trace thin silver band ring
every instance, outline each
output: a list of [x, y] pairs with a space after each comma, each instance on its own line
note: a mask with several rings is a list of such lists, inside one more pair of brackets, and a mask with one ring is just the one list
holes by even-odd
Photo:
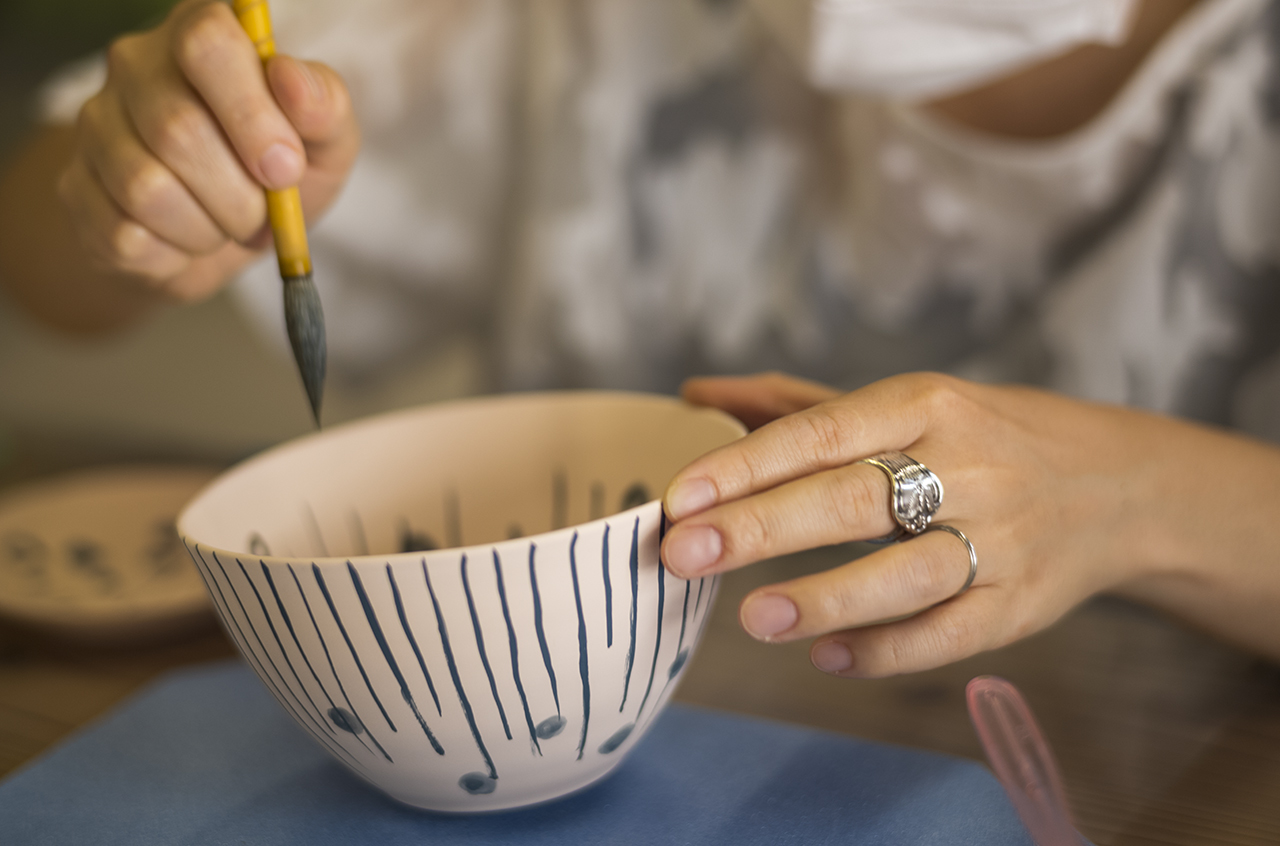
[[938, 530], [946, 531], [961, 540], [964, 544], [968, 552], [970, 565], [967, 579], [959, 590], [945, 601], [951, 601], [963, 595], [972, 585], [976, 576], [978, 563], [975, 549], [972, 543], [963, 532], [951, 526], [943, 524], [932, 524], [925, 530], [926, 532]]

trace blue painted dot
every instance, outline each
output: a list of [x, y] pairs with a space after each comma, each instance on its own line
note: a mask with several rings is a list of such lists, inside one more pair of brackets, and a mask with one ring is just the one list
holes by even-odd
[[557, 715], [548, 718], [539, 723], [535, 730], [538, 738], [545, 740], [556, 736], [561, 733], [567, 724], [567, 720], [561, 716]]
[[668, 675], [669, 679], [673, 679], [681, 670], [687, 661], [689, 654], [689, 650], [685, 649], [680, 652], [670, 666]]
[[459, 786], [468, 793], [474, 795], [483, 795], [493, 793], [496, 788], [496, 779], [484, 773], [478, 772], [472, 772], [461, 777], [458, 782]]
[[247, 543], [251, 554], [257, 556], [271, 556], [271, 551], [267, 543], [260, 533], [255, 532], [250, 535]]
[[331, 707], [327, 713], [329, 718], [335, 726], [344, 731], [357, 735], [361, 734], [365, 730], [359, 719], [351, 712], [339, 707]]
[[648, 489], [642, 482], [637, 482], [627, 488], [622, 497], [621, 510], [625, 511], [646, 503], [651, 499]]
[[608, 754], [614, 751], [625, 742], [634, 728], [634, 724], [628, 724], [616, 732], [597, 748], [600, 754]]

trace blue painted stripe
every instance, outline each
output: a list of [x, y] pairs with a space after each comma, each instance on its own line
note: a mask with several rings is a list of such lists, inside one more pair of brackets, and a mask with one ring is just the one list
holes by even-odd
[[[702, 619], [699, 624], [698, 633], [698, 638], [700, 639], [711, 613], [710, 595], [708, 601], [708, 606], [705, 610]], [[721, 576], [717, 575], [712, 578], [712, 585], [709, 594], [713, 593]]]
[[678, 654], [683, 647], [683, 642], [685, 635], [689, 609], [689, 602], [691, 590], [691, 582], [685, 580], [685, 590], [683, 604], [681, 625], [676, 653]]
[[[224, 628], [228, 635], [235, 642], [241, 653], [273, 694], [279, 703], [299, 724], [308, 733], [328, 748], [333, 749], [327, 742], [328, 738], [325, 734], [316, 732], [304, 722], [299, 712], [285, 696], [276, 682], [266, 670], [258, 657], [250, 647], [241, 627], [231, 610], [229, 603], [221, 587], [198, 547], [194, 552], [187, 546], [188, 551], [192, 552], [193, 560], [200, 559], [195, 565], [209, 589], [211, 597], [220, 615]], [[339, 747], [334, 754], [343, 753], [357, 768], [364, 769], [346, 750]], [[216, 590], [217, 596], [213, 595]]]
[[248, 581], [280, 652], [297, 683], [297, 687], [302, 691], [315, 713], [321, 726], [331, 734], [335, 734], [332, 727], [325, 718], [323, 712], [316, 704], [310, 693], [302, 682], [285, 648], [261, 594], [258, 588], [248, 573], [242, 561], [236, 557], [236, 562], [240, 569], [244, 578]]
[[535, 627], [537, 634], [544, 665], [547, 671], [558, 715], [561, 713], [556, 676], [550, 655], [543, 624], [543, 615], [537, 579], [535, 562], [536, 550], [536, 544], [530, 543], [529, 571], [534, 609]]
[[576, 545], [579, 534], [575, 531], [571, 540], [569, 552], [572, 581], [577, 612], [578, 626], [579, 668], [581, 678], [583, 702], [583, 721], [577, 759], [582, 759], [587, 736], [590, 714], [590, 688], [586, 628], [580, 591], [576, 561]]
[[462, 546], [462, 533], [460, 513], [460, 506], [457, 492], [451, 490], [445, 496], [446, 540], [449, 547], [456, 548]]
[[392, 566], [388, 563], [385, 568], [391, 588], [399, 619], [405, 634], [413, 650], [434, 701], [437, 710], [438, 716], [442, 716], [442, 707], [430, 673], [428, 669], [416, 639], [409, 624], [399, 589], [393, 573]]
[[665, 569], [660, 562], [657, 568], [658, 578], [658, 592], [657, 615], [655, 644], [651, 670], [644, 696], [637, 712], [637, 721], [642, 713], [650, 695], [656, 671], [661, 646], [664, 623], [665, 584], [667, 574]]
[[414, 698], [391, 650], [374, 609], [356, 569], [352, 563], [348, 560], [347, 569], [371, 630], [383, 654], [385, 660], [400, 687], [402, 697], [409, 706], [433, 748], [440, 756], [445, 754], [441, 745], [422, 716]]
[[[269, 569], [264, 562], [260, 561], [263, 573], [273, 596], [280, 614], [284, 621], [289, 631], [297, 649], [317, 685], [321, 690], [331, 708], [337, 707], [331, 695], [313, 667], [305, 650], [301, 644], [293, 624]], [[356, 733], [356, 738], [366, 750], [372, 753], [372, 751], [361, 737]]]
[[607, 647], [611, 648], [613, 640], [612, 605], [612, 592], [609, 559], [609, 540], [610, 526], [607, 522], [604, 529], [602, 545], [602, 567], [605, 598], [605, 606], [607, 630]]
[[491, 692], [501, 720], [506, 738], [511, 741], [512, 736], [499, 693], [496, 687], [496, 683], [486, 651], [483, 634], [469, 582], [467, 556], [463, 554], [461, 564], [461, 574], [464, 590], [473, 627], [476, 643], [483, 667], [487, 676]]
[[505, 587], [500, 557], [497, 550], [493, 548], [492, 553], [497, 586], [502, 610], [507, 630], [514, 682], [520, 697], [532, 746], [541, 755], [540, 745], [523, 686], [519, 670], [518, 643], [511, 617]]
[[329, 557], [329, 553], [320, 526], [313, 509], [309, 503], [304, 502], [305, 509], [309, 520], [309, 524], [317, 544], [322, 554], [322, 557]]
[[630, 643], [627, 655], [623, 697], [619, 708], [620, 714], [625, 708], [633, 667], [636, 647], [638, 600], [638, 575], [639, 571], [638, 542], [639, 516], [637, 517], [633, 529], [630, 557], [630, 581], [631, 595], [630, 618]]
[[706, 579], [705, 576], [699, 580], [699, 588], [696, 600], [694, 613], [696, 617], [701, 605]]
[[[261, 650], [261, 657], [266, 659], [279, 678], [283, 691], [289, 695], [298, 704], [298, 710], [314, 724], [319, 726], [315, 719], [302, 704], [295, 692], [290, 689], [282, 673], [267, 649], [251, 619], [237, 589], [227, 573], [226, 568], [218, 557], [217, 553], [213, 551], [212, 556], [218, 566], [240, 609], [242, 617], [249, 628]], [[322, 728], [321, 734], [325, 733]]]
[[[309, 719], [314, 724], [314, 720], [294, 695], [293, 699], [298, 702], [296, 709], [284, 693], [292, 694], [275, 664], [271, 658], [251, 622], [235, 588], [217, 555], [211, 551], [213, 557], [238, 603], [245, 620], [262, 648], [262, 652], [280, 679], [279, 685], [266, 669], [261, 657], [251, 648], [242, 628], [219, 585], [218, 591], [223, 600], [224, 608], [240, 635], [240, 642], [242, 653], [252, 657], [260, 677], [266, 681], [275, 694], [277, 699], [302, 727], [315, 737], [320, 743], [330, 749], [342, 749], [335, 744], [331, 744], [328, 737], [323, 730], [313, 731], [307, 724]], [[355, 762], [343, 748], [342, 753]], [[212, 568], [209, 573], [212, 577]]]
[[350, 521], [352, 532], [352, 536], [359, 555], [369, 555], [369, 548], [366, 533], [362, 519], [358, 511], [353, 509], [350, 515]]
[[425, 558], [421, 566], [427, 588], [431, 599], [446, 660], [460, 703], [476, 744], [486, 763], [491, 778], [498, 779], [498, 774], [485, 745], [475, 720], [473, 711], [464, 690], [450, 643], [446, 624], [442, 614], [439, 602], [431, 582]]
[[[710, 616], [711, 607], [709, 603], [708, 607], [699, 624], [698, 631], [695, 641], [700, 638]], [[669, 675], [668, 679], [659, 695], [658, 702], [662, 702], [662, 697], [668, 687], [674, 679], [674, 675]], [[656, 707], [645, 720], [646, 726], [657, 714]], [[712, 582], [712, 589], [714, 590], [716, 580], [720, 576], [715, 576]]]
[[322, 593], [331, 612], [333, 618], [353, 658], [371, 696], [377, 705], [389, 727], [394, 733], [398, 731], [373, 687], [362, 662], [338, 613], [334, 602], [319, 567], [313, 563], [312, 568], [313, 576]]
[[296, 586], [314, 630], [325, 654], [328, 665], [337, 684], [348, 709], [361, 724], [378, 750], [389, 763], [394, 761], [378, 741], [369, 726], [368, 722], [361, 717], [349, 697], [333, 662], [329, 648], [315, 618], [313, 611], [296, 573], [291, 564], [287, 566]]
[[605, 490], [603, 484], [596, 482], [591, 485], [590, 514], [590, 520], [594, 520], [599, 519], [605, 516]]
[[553, 475], [552, 510], [551, 521], [553, 531], [568, 526], [568, 484], [566, 475], [563, 470], [557, 470]]

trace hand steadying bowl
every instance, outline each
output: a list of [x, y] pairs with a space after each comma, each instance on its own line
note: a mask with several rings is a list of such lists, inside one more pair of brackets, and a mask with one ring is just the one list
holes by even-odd
[[251, 459], [213, 482], [181, 515], [177, 524], [228, 631], [258, 675], [295, 720], [349, 769], [402, 802], [432, 810], [464, 812], [500, 810], [550, 800], [581, 789], [614, 770], [662, 709], [701, 634], [717, 586], [712, 578], [687, 583], [668, 574], [657, 559], [664, 519], [657, 495], [680, 466], [744, 433], [733, 418], [663, 397], [608, 393], [514, 394], [389, 414], [308, 436]]

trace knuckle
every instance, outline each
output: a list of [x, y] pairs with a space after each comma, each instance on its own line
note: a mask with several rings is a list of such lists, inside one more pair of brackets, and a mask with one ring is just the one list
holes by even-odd
[[827, 501], [834, 504], [834, 512], [840, 528], [847, 531], [862, 530], [884, 522], [883, 518], [887, 513], [883, 492], [876, 485], [871, 476], [858, 472], [835, 472], [827, 474], [829, 488], [826, 494]]
[[771, 549], [774, 535], [774, 531], [769, 521], [754, 508], [742, 508], [734, 517], [731, 524], [726, 527], [726, 542], [735, 557], [750, 557]]
[[240, 244], [245, 244], [258, 234], [267, 220], [267, 209], [263, 193], [259, 191], [246, 190], [237, 192], [235, 196], [227, 198], [228, 205], [227, 211], [219, 217], [219, 224], [228, 235]]
[[933, 414], [945, 417], [959, 410], [967, 401], [965, 394], [960, 390], [961, 382], [954, 377], [938, 373], [915, 373], [915, 388], [918, 399]]
[[110, 251], [110, 257], [123, 266], [133, 265], [145, 258], [151, 246], [151, 234], [137, 222], [125, 220], [115, 223], [108, 234], [107, 241]]
[[159, 118], [152, 130], [152, 142], [155, 152], [161, 159], [171, 162], [186, 156], [200, 146], [205, 134], [206, 115], [201, 108], [193, 103], [183, 102], [173, 105]]
[[946, 615], [939, 620], [938, 624], [928, 629], [922, 657], [927, 656], [932, 657], [935, 663], [942, 663], [960, 659], [978, 651], [985, 634], [985, 628], [976, 616], [968, 613], [952, 613]]
[[145, 216], [155, 211], [162, 205], [171, 185], [171, 178], [167, 169], [155, 162], [144, 162], [134, 167], [123, 179], [121, 190], [122, 205], [127, 212], [136, 216]]
[[800, 433], [801, 446], [806, 453], [814, 455], [821, 461], [829, 464], [841, 461], [845, 454], [848, 437], [842, 420], [837, 417], [829, 407], [817, 406], [796, 417], [797, 423], [801, 428]]
[[843, 626], [860, 621], [864, 610], [862, 601], [863, 593], [855, 589], [853, 582], [847, 580], [843, 580], [816, 593], [810, 623], [819, 622], [824, 626]]
[[191, 11], [175, 29], [173, 37], [173, 58], [184, 71], [203, 67], [218, 56], [243, 35], [229, 7], [220, 3], [209, 3]]
[[951, 595], [958, 586], [963, 563], [967, 566], [967, 561], [961, 562], [957, 553], [948, 546], [941, 544], [934, 544], [927, 548], [918, 556], [914, 566], [902, 569], [904, 583], [903, 587], [910, 595], [933, 598], [937, 596], [945, 597]]
[[135, 61], [142, 37], [138, 35], [127, 35], [114, 40], [108, 47], [106, 53], [108, 76], [115, 77], [129, 73]]

